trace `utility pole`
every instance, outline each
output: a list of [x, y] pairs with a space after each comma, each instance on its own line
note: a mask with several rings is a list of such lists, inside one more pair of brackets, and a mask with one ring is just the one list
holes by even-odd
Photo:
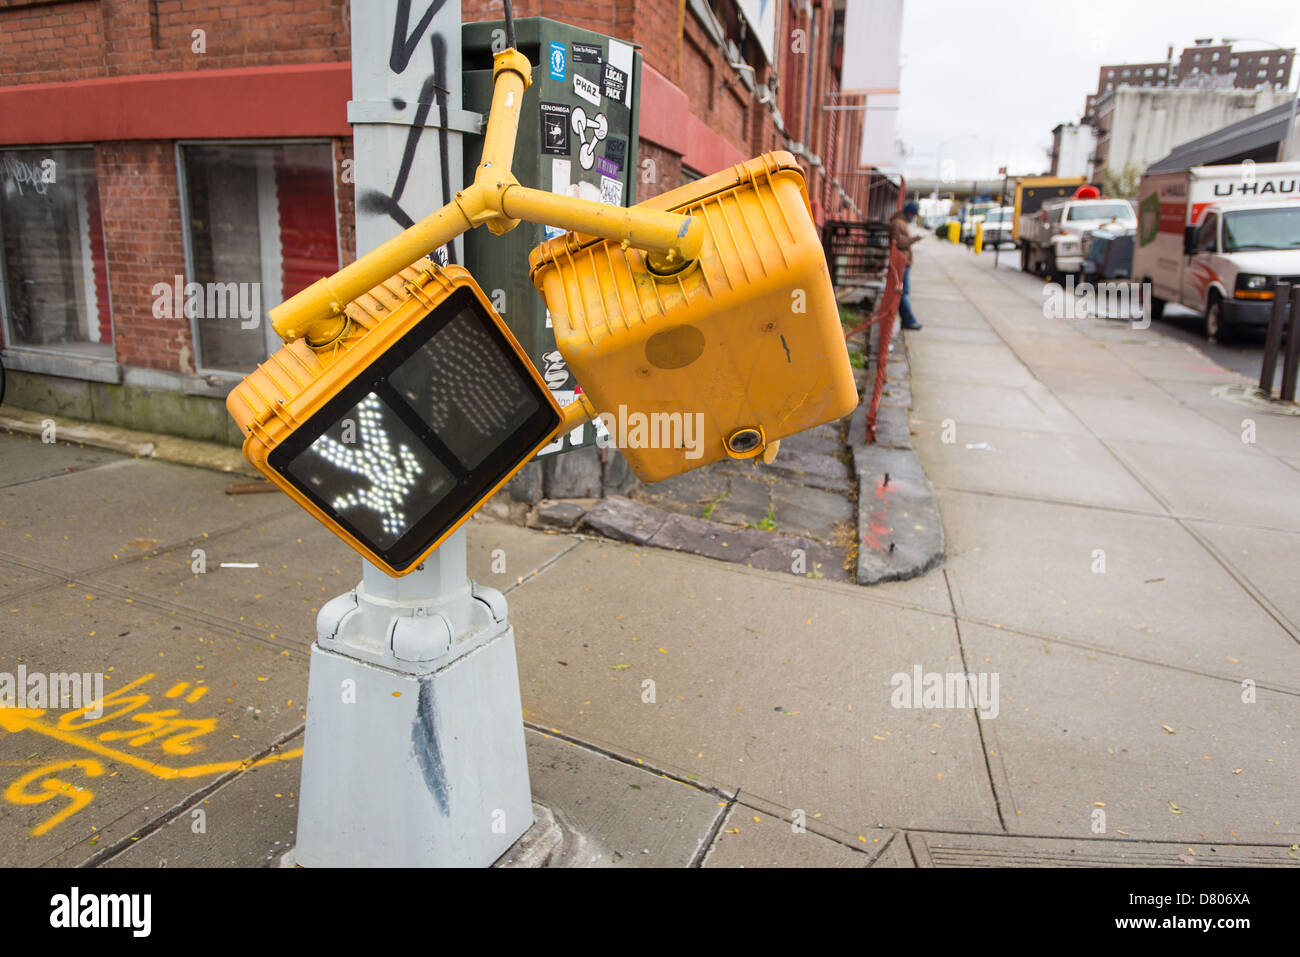
[[[465, 530], [461, 528], [406, 577], [392, 578], [366, 560], [357, 588], [326, 603], [320, 611], [312, 652], [295, 861], [304, 866], [489, 866], [533, 824], [513, 632], [503, 594], [467, 579]], [[354, 133], [357, 254], [364, 254], [449, 202], [463, 184], [461, 134], [480, 132], [482, 118], [461, 109], [461, 3], [457, 0], [437, 4], [371, 0], [351, 6], [353, 99], [347, 106]], [[459, 239], [427, 254], [441, 264], [462, 262]], [[346, 167], [339, 188], [350, 183]]]

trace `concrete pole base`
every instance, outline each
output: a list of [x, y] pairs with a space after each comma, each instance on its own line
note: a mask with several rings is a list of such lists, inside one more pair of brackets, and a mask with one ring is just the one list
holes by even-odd
[[501, 593], [470, 583], [465, 576], [463, 530], [448, 540], [421, 570], [397, 582], [368, 565], [359, 588], [324, 605], [318, 617], [318, 638], [312, 647], [295, 862], [306, 867], [487, 867], [504, 854], [533, 824], [514, 637]]
[[309, 684], [308, 714], [295, 859], [301, 866], [427, 866], [490, 867], [533, 823], [518, 687], [513, 630], [507, 627], [500, 635], [440, 672], [423, 677], [392, 671], [313, 646]]

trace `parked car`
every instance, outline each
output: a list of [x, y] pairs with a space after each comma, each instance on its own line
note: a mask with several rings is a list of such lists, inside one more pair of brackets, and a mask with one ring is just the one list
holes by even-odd
[[1126, 279], [1131, 277], [1136, 231], [1132, 229], [1112, 228], [1103, 228], [1091, 231], [1087, 235], [1087, 250], [1083, 265], [1083, 272], [1088, 281], [1094, 283], [1115, 279]]
[[983, 249], [995, 249], [1000, 243], [1012, 241], [1014, 214], [1014, 207], [1004, 206], [990, 210], [985, 216], [983, 223]]
[[987, 214], [991, 211], [998, 208], [998, 204], [990, 202], [969, 203], [962, 211], [960, 218], [962, 223], [961, 230], [961, 242], [967, 245], [973, 245], [976, 228], [979, 223], [983, 222]]

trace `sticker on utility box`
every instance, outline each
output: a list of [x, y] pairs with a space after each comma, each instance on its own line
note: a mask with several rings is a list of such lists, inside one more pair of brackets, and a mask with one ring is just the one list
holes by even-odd
[[565, 105], [542, 102], [539, 105], [541, 129], [541, 150], [542, 154], [568, 156], [570, 152], [570, 126], [571, 108]]
[[606, 157], [620, 168], [626, 163], [626, 140], [616, 137], [610, 137], [606, 140], [605, 151]]
[[610, 38], [608, 46], [607, 62], [613, 67], [621, 71], [628, 79], [624, 86], [624, 93], [620, 101], [626, 106], [631, 107], [632, 80], [631, 80], [634, 63], [634, 48], [630, 45]]
[[601, 175], [601, 201], [605, 205], [622, 206], [623, 184], [617, 179]]
[[549, 58], [550, 75], [552, 79], [563, 82], [566, 75], [566, 53], [563, 43], [554, 42], [550, 43]]
[[573, 76], [573, 87], [575, 94], [598, 107], [601, 103], [601, 89], [597, 84], [575, 72]]
[[593, 44], [580, 43], [574, 42], [571, 46], [572, 58], [574, 62], [583, 63], [601, 63], [603, 59], [601, 46]]
[[572, 112], [571, 127], [578, 136], [580, 144], [579, 161], [582, 169], [591, 169], [595, 161], [595, 150], [597, 143], [605, 139], [608, 132], [608, 120], [606, 114], [600, 113], [591, 118], [587, 117], [586, 112], [580, 107], [574, 107]]
[[602, 71], [602, 81], [604, 95], [614, 101], [622, 103], [625, 95], [628, 74], [609, 63], [604, 63]]

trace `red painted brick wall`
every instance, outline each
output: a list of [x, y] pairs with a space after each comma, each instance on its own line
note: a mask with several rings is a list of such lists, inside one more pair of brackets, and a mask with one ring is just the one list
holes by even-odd
[[639, 169], [634, 173], [637, 177], [636, 197], [638, 202], [651, 198], [676, 187], [682, 184], [682, 168], [681, 155], [643, 140], [639, 148]]
[[96, 165], [107, 256], [118, 361], [126, 365], [193, 372], [193, 348], [188, 321], [183, 316], [156, 318], [153, 314], [153, 286], [185, 273], [179, 197], [172, 142], [131, 142], [102, 143], [96, 147]]
[[[0, 6], [0, 83], [9, 84], [64, 81], [118, 75], [266, 65], [337, 61], [349, 59], [349, 32], [347, 0], [271, 0], [267, 2], [216, 0], [56, 0], [44, 3]], [[194, 51], [196, 28], [205, 31], [203, 54]]]
[[349, 173], [345, 179], [344, 170], [350, 170], [353, 159], [353, 141], [349, 139], [334, 139], [333, 146], [336, 176], [336, 202], [338, 217], [339, 243], [341, 262], [345, 265], [353, 262], [356, 258], [355, 173]]
[[[616, 20], [615, 7], [627, 7], [628, 0], [560, 0], [515, 0], [512, 7], [516, 19], [541, 16], [607, 35], [620, 36], [615, 30]], [[462, 0], [462, 19], [466, 22], [503, 19], [503, 10], [501, 0]], [[623, 34], [622, 39], [633, 39]]]

